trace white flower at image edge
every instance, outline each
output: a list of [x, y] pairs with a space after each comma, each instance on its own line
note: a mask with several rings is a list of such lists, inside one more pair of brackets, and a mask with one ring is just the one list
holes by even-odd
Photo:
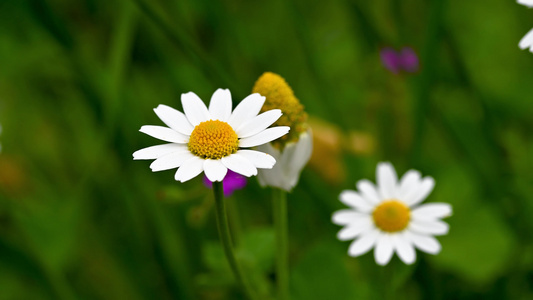
[[297, 184], [302, 170], [310, 159], [313, 147], [311, 130], [310, 129], [300, 135], [298, 141], [286, 144], [282, 151], [279, 150], [270, 143], [259, 146], [258, 150], [272, 154], [277, 161], [276, 165], [272, 169], [259, 171], [258, 178], [260, 185], [277, 187], [286, 191], [291, 191]]
[[[530, 52], [532, 52], [533, 54], [533, 29], [532, 29], [520, 40], [519, 44], [519, 48], [521, 49], [525, 49], [529, 48]], [[517, 3], [521, 4], [530, 8], [533, 8], [533, 0], [518, 0]]]
[[170, 143], [150, 147], [139, 150], [132, 154], [135, 159], [155, 159], [150, 166], [153, 172], [178, 168], [175, 174], [175, 180], [182, 182], [188, 181], [203, 172], [211, 182], [222, 181], [229, 169], [247, 177], [257, 175], [257, 168], [272, 168], [276, 162], [271, 155], [258, 151], [243, 149], [258, 146], [276, 139], [284, 135], [289, 131], [289, 127], [283, 126], [268, 128], [282, 115], [281, 110], [275, 109], [259, 114], [260, 110], [264, 104], [265, 98], [257, 93], [250, 95], [240, 102], [233, 111], [230, 91], [226, 89], [218, 89], [212, 96], [208, 108], [197, 95], [192, 92], [182, 94], [181, 98], [184, 114], [177, 110], [165, 105], [160, 105], [154, 110], [157, 115], [168, 127], [147, 125], [141, 127], [140, 131], [153, 137]]
[[436, 254], [440, 252], [441, 246], [434, 236], [448, 234], [449, 226], [440, 219], [451, 215], [452, 207], [445, 203], [431, 203], [419, 205], [433, 190], [435, 183], [432, 177], [421, 177], [420, 171], [410, 170], [398, 181], [394, 167], [389, 163], [379, 163], [376, 170], [377, 187], [367, 180], [360, 180], [357, 184], [358, 191], [346, 190], [340, 194], [339, 200], [351, 208], [334, 212], [332, 222], [345, 227], [337, 235], [338, 239], [342, 241], [355, 239], [349, 247], [348, 254], [354, 257], [365, 254], [374, 247], [374, 256], [377, 263], [384, 266], [391, 260], [394, 251], [405, 264], [412, 264], [416, 259], [415, 247], [427, 253]]

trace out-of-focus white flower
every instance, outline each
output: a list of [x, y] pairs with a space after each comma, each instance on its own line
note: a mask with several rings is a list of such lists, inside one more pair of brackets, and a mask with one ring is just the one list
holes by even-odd
[[338, 211], [333, 214], [332, 221], [338, 225], [345, 226], [337, 235], [338, 239], [343, 241], [355, 239], [351, 244], [348, 250], [348, 254], [355, 257], [366, 253], [375, 247], [374, 254], [376, 262], [381, 265], [385, 265], [391, 260], [394, 251], [405, 264], [412, 264], [416, 259], [415, 247], [427, 253], [436, 254], [441, 251], [441, 245], [433, 236], [444, 235], [448, 233], [449, 225], [440, 219], [451, 215], [452, 211], [451, 205], [444, 203], [431, 203], [419, 205], [432, 191], [435, 183], [432, 177], [421, 177], [420, 171], [410, 170], [398, 181], [395, 169], [390, 163], [379, 163], [377, 169], [377, 187], [367, 180], [360, 180], [357, 184], [358, 191], [346, 190], [340, 194], [339, 200], [351, 208]]
[[252, 91], [258, 93], [266, 97], [265, 105], [262, 110], [275, 109], [281, 109], [283, 115], [274, 125], [281, 125], [290, 126], [290, 133], [275, 141], [258, 147], [258, 150], [272, 154], [278, 162], [272, 169], [266, 170], [260, 170], [258, 175], [259, 183], [263, 186], [269, 186], [279, 188], [290, 192], [298, 183], [301, 172], [311, 157], [313, 147], [313, 143], [311, 131], [307, 123], [307, 115], [304, 110], [303, 106], [295, 96], [292, 90], [285, 80], [280, 76], [271, 72], [265, 72], [256, 82]]
[[[532, 29], [520, 40], [519, 44], [519, 48], [524, 50], [529, 48], [529, 51], [533, 53], [533, 29]], [[517, 0], [517, 3], [521, 4], [530, 8], [533, 8], [533, 0]]]
[[533, 29], [532, 29], [520, 40], [519, 45], [519, 47], [524, 50], [529, 48], [529, 51], [533, 53]]
[[260, 170], [258, 173], [258, 177], [259, 183], [263, 186], [273, 186], [290, 192], [297, 184], [302, 170], [310, 159], [312, 153], [313, 143], [312, 134], [310, 128], [308, 131], [300, 135], [298, 141], [287, 143], [282, 151], [281, 151], [269, 143], [259, 146], [258, 150], [266, 153], [270, 153], [276, 160], [277, 162], [272, 169], [264, 170]]
[[517, 0], [517, 3], [520, 4], [521, 4], [530, 8], [533, 8], [533, 0]]
[[181, 100], [185, 114], [165, 105], [160, 105], [153, 110], [168, 127], [147, 125], [141, 127], [140, 131], [156, 138], [170, 143], [146, 148], [136, 151], [133, 155], [134, 159], [156, 159], [150, 166], [153, 172], [177, 168], [175, 175], [175, 180], [185, 182], [204, 172], [208, 179], [213, 182], [223, 180], [229, 169], [236, 173], [249, 177], [257, 174], [257, 168], [272, 168], [276, 161], [271, 155], [261, 152], [242, 148], [255, 147], [274, 140], [286, 134], [291, 129], [287, 126], [267, 128], [280, 118], [282, 112], [278, 109], [270, 110], [258, 115], [265, 101], [265, 97], [255, 93], [242, 100], [232, 112], [232, 101], [230, 91], [226, 89], [219, 89], [213, 94], [208, 108], [197, 95], [192, 92], [182, 94]]

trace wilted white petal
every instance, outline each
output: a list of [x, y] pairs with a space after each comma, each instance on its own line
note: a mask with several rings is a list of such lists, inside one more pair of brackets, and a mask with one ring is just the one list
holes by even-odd
[[275, 165], [276, 161], [274, 157], [272, 155], [258, 151], [253, 150], [241, 149], [243, 150], [238, 150], [237, 153], [238, 154], [244, 157], [254, 164], [255, 168], [269, 169], [273, 167]]

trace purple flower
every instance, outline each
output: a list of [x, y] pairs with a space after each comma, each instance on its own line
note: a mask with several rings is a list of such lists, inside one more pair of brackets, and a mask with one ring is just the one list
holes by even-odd
[[401, 71], [412, 73], [418, 71], [419, 66], [419, 62], [418, 57], [416, 53], [413, 49], [409, 47], [405, 47], [399, 52], [390, 47], [386, 47], [381, 50], [380, 54], [383, 65], [389, 70], [395, 74], [399, 73]]
[[[246, 177], [243, 176], [230, 170], [229, 169], [222, 182], [223, 184], [223, 188], [224, 196], [228, 197], [232, 195], [235, 190], [241, 189], [245, 187], [247, 183]], [[205, 186], [212, 189], [212, 182], [204, 175], [203, 181]]]

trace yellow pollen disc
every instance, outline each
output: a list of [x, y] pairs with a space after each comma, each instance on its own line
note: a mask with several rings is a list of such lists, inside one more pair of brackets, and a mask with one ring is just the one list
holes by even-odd
[[410, 217], [410, 210], [408, 206], [399, 201], [395, 200], [390, 200], [384, 202], [377, 206], [372, 215], [375, 225], [380, 229], [386, 232], [395, 232], [400, 231], [406, 228], [409, 223]]
[[239, 144], [238, 136], [230, 125], [225, 122], [217, 120], [211, 120], [202, 122], [196, 126], [190, 136], [188, 147], [189, 151], [195, 155], [205, 159], [219, 159], [221, 158], [237, 152]]
[[265, 103], [261, 110], [262, 112], [274, 109], [280, 109], [283, 114], [272, 126], [290, 126], [289, 133], [274, 141], [273, 145], [279, 148], [283, 148], [286, 143], [298, 141], [300, 134], [307, 131], [308, 126], [306, 122], [307, 120], [307, 114], [304, 110], [304, 107], [295, 96], [292, 89], [282, 77], [272, 72], [265, 72], [256, 82], [253, 88], [253, 93], [258, 93], [266, 97]]

